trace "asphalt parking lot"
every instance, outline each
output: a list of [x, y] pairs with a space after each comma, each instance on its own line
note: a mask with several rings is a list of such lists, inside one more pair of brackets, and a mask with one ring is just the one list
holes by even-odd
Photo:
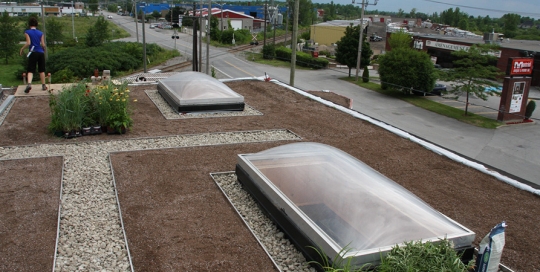
[[[500, 106], [500, 96], [495, 95], [493, 96], [489, 96], [486, 101], [471, 94], [469, 97], [469, 103], [468, 112], [472, 113], [496, 120], [497, 119], [499, 104]], [[443, 104], [464, 110], [465, 110], [467, 98], [465, 94], [462, 95], [455, 99], [455, 95], [451, 94], [445, 94], [447, 95], [438, 96], [434, 95], [426, 96], [426, 98], [437, 102]], [[540, 89], [537, 87], [532, 87], [529, 91], [529, 95], [528, 99], [540, 100]], [[539, 119], [540, 121], [540, 110], [536, 109], [533, 113], [532, 118]], [[439, 82], [446, 85], [449, 90], [451, 87], [450, 82]]]

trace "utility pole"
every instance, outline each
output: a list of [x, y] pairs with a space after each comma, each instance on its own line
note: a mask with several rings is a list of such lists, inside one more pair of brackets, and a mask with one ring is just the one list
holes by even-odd
[[285, 1], [287, 2], [287, 13], [286, 22], [285, 37], [285, 41], [284, 43], [286, 46], [287, 42], [287, 36], [289, 21], [289, 13], [290, 7], [289, 2], [290, 0]]
[[[45, 23], [44, 12], [43, 1], [41, 1], [41, 13], [43, 28], [43, 36], [44, 42], [46, 45], [46, 27]], [[48, 50], [45, 50], [45, 58], [48, 59]]]
[[143, 65], [144, 73], [148, 72], [147, 71], [147, 56], [146, 51], [145, 32], [145, 21], [146, 3], [144, 9], [142, 12], [142, 30], [143, 48]]
[[299, 4], [299, 0], [295, 0], [294, 9], [294, 14], [292, 36], [292, 48], [291, 61], [290, 84], [292, 86], [294, 86], [295, 69], [296, 57], [296, 53], [298, 26], [298, 22]]
[[[359, 43], [358, 48], [358, 53], [356, 69], [356, 76], [355, 81], [358, 82], [359, 72], [361, 61], [361, 55], [363, 43], [363, 34], [364, 30], [363, 23], [364, 12], [365, 6], [369, 5], [369, 0], [362, 0], [361, 7], [360, 29]], [[378, 0], [375, 0], [374, 4], [372, 5], [377, 5]], [[354, 5], [355, 1], [355, 0], [351, 1]]]
[[71, 15], [72, 19], [72, 27], [73, 35], [73, 39], [75, 39], [75, 35], [74, 20], [74, 3], [75, 2], [71, 1], [71, 7], [72, 7], [71, 11], [72, 15], [71, 13], [72, 17]]
[[199, 72], [202, 72], [202, 31], [203, 23], [202, 18], [203, 0], [200, 0], [199, 19], [200, 24], [199, 25], [199, 65]]
[[265, 0], [264, 13], [264, 32], [263, 49], [266, 45], [266, 39], [267, 23], [267, 14], [268, 6], [268, 2], [269, 1]]
[[136, 25], [136, 31], [137, 43], [139, 43], [138, 26], [138, 13], [137, 11], [138, 5], [136, 0], [133, 2], [134, 10], [134, 16], [135, 20], [134, 18]]
[[206, 33], [207, 37], [206, 52], [206, 74], [210, 75], [210, 67], [209, 63], [210, 55], [209, 56], [210, 50], [209, 48], [210, 44], [210, 33], [211, 13], [211, 0], [208, 0], [208, 12], [207, 16]]

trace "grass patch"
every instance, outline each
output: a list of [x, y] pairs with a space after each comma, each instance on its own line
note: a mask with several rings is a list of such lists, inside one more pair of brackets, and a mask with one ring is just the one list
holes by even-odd
[[[8, 59], [8, 64], [5, 64], [5, 59], [0, 60], [0, 83], [4, 87], [18, 86], [23, 84], [22, 80], [17, 78], [15, 75], [16, 72], [22, 68], [22, 61], [23, 57], [19, 56], [17, 49], [17, 54], [15, 54]], [[35, 79], [39, 80], [39, 75], [37, 75], [37, 78], [34, 75], [34, 82]]]
[[503, 124], [495, 120], [478, 115], [468, 112], [468, 115], [464, 115], [465, 111], [424, 98], [423, 96], [407, 95], [397, 91], [389, 89], [383, 90], [379, 83], [375, 83], [371, 82], [365, 83], [360, 80], [357, 84], [354, 77], [346, 77], [341, 79], [352, 83], [364, 88], [372, 90], [407, 102], [418, 107], [422, 108], [447, 117], [455, 119], [459, 121], [479, 127], [491, 129], [495, 129]]

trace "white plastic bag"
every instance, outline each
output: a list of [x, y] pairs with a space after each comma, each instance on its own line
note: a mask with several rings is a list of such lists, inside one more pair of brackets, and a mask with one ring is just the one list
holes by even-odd
[[504, 221], [496, 226], [481, 240], [480, 247], [476, 262], [476, 272], [497, 272], [500, 262], [502, 254], [503, 249], [505, 244], [505, 232], [506, 224]]

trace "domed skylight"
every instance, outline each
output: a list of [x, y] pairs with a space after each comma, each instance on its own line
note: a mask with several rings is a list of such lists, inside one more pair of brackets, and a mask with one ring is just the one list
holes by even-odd
[[238, 94], [217, 79], [203, 73], [195, 72], [183, 72], [158, 81], [158, 91], [173, 108], [180, 112], [207, 111], [218, 111], [231, 110], [242, 111], [244, 108], [244, 97]]

